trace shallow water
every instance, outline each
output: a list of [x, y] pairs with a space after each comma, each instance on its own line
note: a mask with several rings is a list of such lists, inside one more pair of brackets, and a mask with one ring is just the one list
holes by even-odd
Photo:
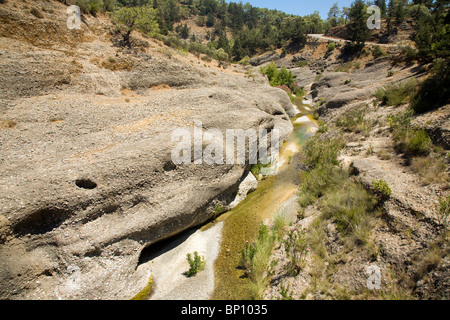
[[[241, 251], [247, 241], [251, 242], [254, 238], [260, 223], [273, 217], [274, 214], [285, 208], [296, 216], [296, 209], [291, 206], [297, 204], [296, 197], [299, 181], [301, 147], [308, 137], [312, 136], [317, 129], [317, 123], [308, 115], [312, 112], [306, 107], [299, 107], [297, 116], [291, 119], [295, 128], [283, 145], [279, 156], [275, 174], [260, 181], [257, 189], [236, 207], [201, 228], [189, 230], [179, 235], [151, 246], [142, 252], [139, 263], [140, 267], [149, 266], [154, 279], [155, 290], [151, 299], [219, 299], [246, 300], [250, 298], [249, 280], [243, 277], [243, 271], [238, 268]], [[188, 278], [183, 274], [188, 268], [185, 254], [197, 251], [206, 258], [207, 266], [200, 274], [193, 278]]]
[[299, 108], [297, 116], [292, 119], [294, 130], [282, 147], [278, 161], [278, 169], [276, 174], [260, 181], [257, 189], [235, 208], [216, 219], [224, 223], [221, 244], [221, 250], [214, 266], [215, 270], [215, 288], [212, 299], [246, 300], [251, 298], [249, 279], [244, 277], [243, 271], [238, 268], [241, 253], [246, 241], [253, 241], [260, 223], [271, 218], [288, 202], [296, 202], [296, 195], [299, 183], [300, 161], [301, 149], [306, 140], [317, 131], [317, 125], [310, 115], [310, 108]]

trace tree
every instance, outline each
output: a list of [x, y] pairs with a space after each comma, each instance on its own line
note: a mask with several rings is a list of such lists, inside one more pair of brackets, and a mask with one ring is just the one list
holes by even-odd
[[333, 4], [328, 13], [328, 20], [331, 26], [332, 27], [336, 27], [338, 24], [339, 18], [340, 18], [342, 14], [341, 10], [340, 10], [337, 2]]
[[416, 95], [411, 104], [413, 109], [418, 113], [425, 112], [442, 106], [446, 104], [450, 103], [450, 17], [449, 10], [450, 5], [448, 0], [437, 0], [433, 3], [431, 12], [432, 16], [431, 23], [426, 24], [419, 21], [418, 31], [415, 40], [419, 51], [419, 55], [421, 59], [427, 62], [433, 61], [433, 67], [431, 70], [431, 76], [422, 82]]
[[177, 26], [175, 30], [179, 34], [182, 39], [188, 39], [189, 35], [190, 29], [187, 25], [188, 24], [184, 23]]
[[390, 0], [388, 7], [387, 13], [388, 29], [392, 29], [393, 25], [398, 26], [405, 20], [407, 13], [406, 6], [407, 8], [408, 0]]
[[350, 13], [350, 8], [348, 7], [343, 7], [342, 10], [342, 15], [344, 19], [344, 24], [347, 24], [348, 19], [349, 21]]
[[235, 61], [239, 61], [241, 60], [246, 56], [248, 56], [248, 50], [244, 49], [242, 45], [241, 38], [242, 37], [238, 36], [235, 39], [234, 44], [232, 50], [232, 56]]
[[230, 51], [230, 47], [229, 42], [227, 38], [225, 33], [221, 33], [218, 40], [217, 47], [218, 48], [222, 48], [228, 55]]
[[355, 0], [351, 5], [349, 14], [350, 16], [350, 22], [349, 27], [350, 35], [349, 40], [363, 46], [368, 38], [370, 37], [371, 32], [367, 25], [366, 8], [365, 4], [363, 0]]
[[149, 6], [143, 7], [124, 7], [114, 12], [113, 17], [114, 22], [119, 25], [119, 31], [122, 36], [122, 45], [130, 47], [132, 46], [130, 39], [131, 32], [134, 30], [138, 30], [146, 34], [150, 34], [151, 35], [156, 33], [159, 31], [158, 24], [156, 21], [156, 10]]
[[374, 6], [375, 5], [379, 7], [381, 12], [381, 16], [384, 17], [386, 16], [387, 7], [386, 6], [386, 0], [375, 0], [374, 2]]
[[215, 21], [216, 21], [215, 17], [213, 13], [208, 13], [206, 22], [206, 26], [209, 27], [213, 27], [215, 25]]

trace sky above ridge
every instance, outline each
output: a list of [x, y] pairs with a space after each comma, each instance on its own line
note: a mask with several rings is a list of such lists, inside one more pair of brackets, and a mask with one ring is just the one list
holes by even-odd
[[[287, 0], [280, 0], [276, 1], [272, 0], [242, 0], [242, 4], [248, 2], [253, 6], [262, 8], [275, 9], [285, 12], [289, 14], [293, 14], [303, 16], [311, 14], [315, 11], [319, 11], [320, 14], [323, 19], [327, 18], [327, 14], [333, 3], [337, 2], [340, 8], [345, 7], [343, 6], [349, 7], [353, 0]], [[231, 0], [234, 2], [240, 2], [237, 0]]]

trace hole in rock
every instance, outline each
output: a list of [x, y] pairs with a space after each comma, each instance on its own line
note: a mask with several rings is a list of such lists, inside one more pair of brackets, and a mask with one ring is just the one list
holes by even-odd
[[80, 188], [87, 189], [93, 189], [97, 187], [97, 184], [91, 180], [89, 179], [79, 179], [75, 181], [76, 186]]
[[71, 214], [67, 211], [62, 209], [50, 207], [38, 210], [32, 213], [25, 217], [22, 221], [18, 222], [14, 228], [14, 232], [19, 235], [32, 234], [44, 234], [51, 231], [56, 228], [60, 226]]
[[172, 171], [176, 169], [176, 165], [171, 161], [168, 161], [164, 166], [164, 170], [167, 171]]
[[165, 253], [172, 250], [180, 245], [188, 239], [196, 230], [194, 229], [190, 229], [180, 233], [167, 239], [161, 240], [144, 248], [141, 252], [138, 261], [137, 267], [142, 264], [144, 264], [155, 259], [156, 258]]

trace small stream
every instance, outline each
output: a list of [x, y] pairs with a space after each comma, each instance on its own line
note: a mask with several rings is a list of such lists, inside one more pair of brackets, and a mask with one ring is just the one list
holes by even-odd
[[[155, 288], [154, 293], [150, 299], [176, 299], [180, 300], [189, 299], [199, 300], [216, 299], [246, 300], [250, 299], [249, 280], [243, 277], [243, 271], [238, 268], [241, 251], [247, 241], [251, 242], [254, 238], [260, 223], [269, 220], [277, 213], [281, 211], [286, 215], [296, 218], [298, 208], [297, 193], [299, 182], [299, 173], [301, 169], [299, 160], [303, 143], [317, 131], [317, 125], [310, 115], [311, 111], [307, 106], [297, 107], [298, 115], [291, 119], [294, 126], [293, 131], [283, 145], [279, 157], [277, 173], [260, 181], [256, 190], [248, 195], [246, 199], [233, 209], [225, 213], [212, 222], [198, 229], [190, 230], [156, 245], [147, 255], [142, 257], [141, 267], [149, 267], [154, 280]], [[206, 268], [195, 277], [189, 278], [184, 275], [188, 268], [185, 254], [195, 252], [206, 257]]]
[[298, 115], [292, 119], [294, 129], [280, 151], [278, 173], [259, 182], [257, 190], [248, 195], [237, 207], [221, 216], [216, 220], [224, 222], [221, 245], [221, 250], [214, 266], [215, 270], [215, 289], [211, 299], [218, 300], [247, 300], [251, 299], [249, 286], [250, 282], [244, 275], [243, 271], [238, 268], [242, 248], [244, 248], [246, 241], [252, 242], [256, 236], [257, 230], [261, 222], [270, 220], [278, 212], [295, 221], [298, 209], [297, 194], [299, 182], [299, 174], [301, 170], [300, 161], [301, 150], [308, 137], [313, 136], [319, 127], [310, 115], [312, 111], [307, 107], [297, 107]]

